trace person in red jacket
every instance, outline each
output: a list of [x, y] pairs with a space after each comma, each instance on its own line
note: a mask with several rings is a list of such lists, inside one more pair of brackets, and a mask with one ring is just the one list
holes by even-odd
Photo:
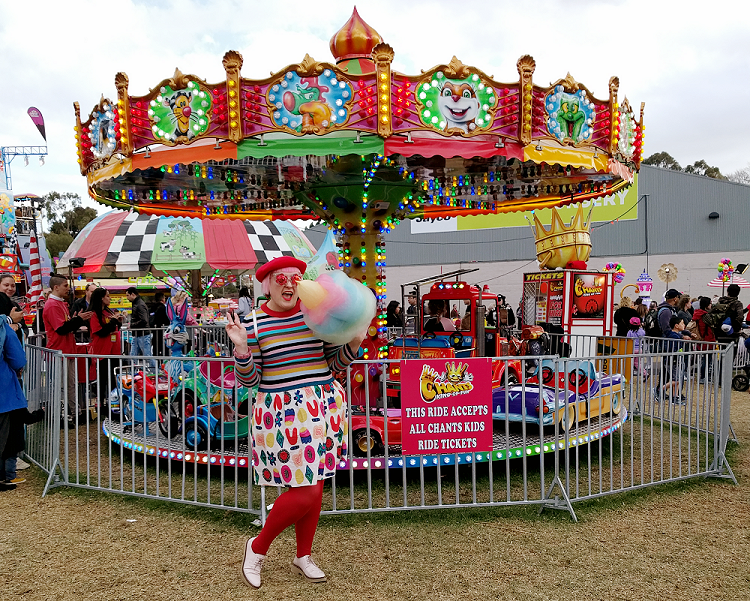
[[[121, 355], [121, 346], [120, 329], [123, 315], [109, 308], [111, 298], [107, 289], [102, 287], [97, 289], [92, 293], [90, 307], [92, 314], [90, 323], [91, 339], [91, 353], [96, 356]], [[98, 397], [101, 408], [105, 405], [109, 397], [109, 393], [115, 386], [115, 377], [114, 370], [118, 364], [118, 360], [109, 358], [103, 358], [98, 360]]]
[[[75, 313], [71, 317], [68, 305], [69, 284], [66, 278], [56, 275], [51, 275], [49, 282], [51, 293], [45, 306], [43, 318], [47, 335], [47, 348], [60, 351], [66, 354], [75, 354], [77, 350], [74, 334], [84, 323], [90, 319], [92, 313], [88, 311]], [[78, 416], [78, 423], [85, 423], [86, 400], [83, 394], [80, 398], [77, 393], [76, 364], [75, 359], [65, 359], [67, 374], [68, 413], [67, 422], [67, 427], [75, 427]]]
[[[699, 308], [694, 311], [693, 318], [697, 325], [698, 332], [702, 340], [709, 342], [716, 342], [716, 338], [713, 330], [703, 319], [706, 314], [711, 310], [712, 305], [710, 297], [701, 297], [699, 303]], [[707, 365], [707, 360], [704, 355], [701, 360], [700, 379], [705, 380]], [[700, 349], [705, 348], [701, 346]]]

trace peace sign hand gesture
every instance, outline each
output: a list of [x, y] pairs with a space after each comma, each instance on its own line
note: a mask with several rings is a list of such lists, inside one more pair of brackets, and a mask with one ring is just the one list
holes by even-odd
[[235, 346], [235, 354], [242, 355], [247, 354], [248, 350], [247, 337], [247, 331], [241, 323], [237, 314], [233, 312], [232, 318], [225, 327], [228, 336]]

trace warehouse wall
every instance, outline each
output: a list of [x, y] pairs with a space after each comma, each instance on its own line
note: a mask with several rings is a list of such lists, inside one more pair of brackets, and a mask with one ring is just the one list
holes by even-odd
[[[656, 281], [655, 290], [661, 290], [656, 273], [662, 263], [672, 262], [678, 267], [678, 278], [673, 286], [694, 296], [713, 292], [705, 284], [717, 275], [716, 265], [721, 258], [728, 256], [735, 264], [750, 263], [750, 186], [737, 184], [643, 165], [640, 171], [638, 220], [594, 224], [591, 233], [593, 247], [589, 267], [602, 269], [608, 261], [621, 262], [627, 271], [625, 283], [634, 282], [640, 272], [648, 266], [649, 273]], [[493, 291], [502, 292], [514, 303], [520, 298], [522, 272], [536, 270], [533, 233], [529, 227], [521, 227], [421, 234], [412, 234], [409, 220], [399, 225], [386, 239], [388, 298], [399, 298], [401, 283], [460, 268], [475, 267], [480, 269], [468, 279], [472, 282], [487, 282]], [[326, 230], [318, 226], [306, 231], [313, 244], [320, 245]], [[715, 211], [719, 214], [719, 219], [709, 219], [708, 214]], [[741, 298], [750, 295], [744, 289]]]

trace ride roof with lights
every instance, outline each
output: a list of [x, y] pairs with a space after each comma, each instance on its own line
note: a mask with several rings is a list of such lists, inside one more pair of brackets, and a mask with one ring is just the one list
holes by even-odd
[[[117, 101], [102, 98], [84, 122], [75, 102], [77, 146], [81, 171], [87, 178], [90, 196], [103, 204], [153, 214], [211, 218], [274, 219], [320, 219], [340, 229], [347, 213], [362, 213], [362, 224], [378, 221], [380, 229], [405, 217], [441, 217], [521, 211], [562, 205], [611, 194], [631, 184], [640, 165], [643, 140], [643, 103], [637, 120], [627, 99], [618, 104], [619, 79], [611, 77], [606, 98], [599, 99], [569, 75], [545, 87], [533, 82], [535, 62], [529, 55], [517, 60], [518, 81], [505, 84], [455, 58], [414, 76], [392, 71], [394, 51], [355, 11], [329, 42], [336, 64], [306, 58], [262, 80], [242, 77], [243, 56], [232, 50], [223, 55], [226, 80], [213, 84], [178, 70], [143, 96], [130, 95], [127, 75], [116, 74]], [[360, 218], [351, 219], [359, 229]]]

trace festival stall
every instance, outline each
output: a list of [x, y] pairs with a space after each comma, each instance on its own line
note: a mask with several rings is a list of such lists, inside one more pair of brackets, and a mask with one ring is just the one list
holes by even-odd
[[[164, 217], [119, 211], [111, 211], [97, 217], [84, 228], [59, 261], [58, 270], [62, 273], [93, 277], [111, 276], [124, 277], [152, 276], [149, 282], [162, 282], [158, 287], [178, 288], [192, 291], [195, 297], [205, 295], [217, 279], [253, 273], [255, 266], [277, 256], [295, 256], [304, 260], [310, 260], [316, 251], [303, 233], [293, 224], [285, 221], [268, 222], [213, 221], [190, 218]], [[84, 258], [83, 267], [72, 267], [72, 258]], [[203, 277], [206, 285], [201, 287]]]

